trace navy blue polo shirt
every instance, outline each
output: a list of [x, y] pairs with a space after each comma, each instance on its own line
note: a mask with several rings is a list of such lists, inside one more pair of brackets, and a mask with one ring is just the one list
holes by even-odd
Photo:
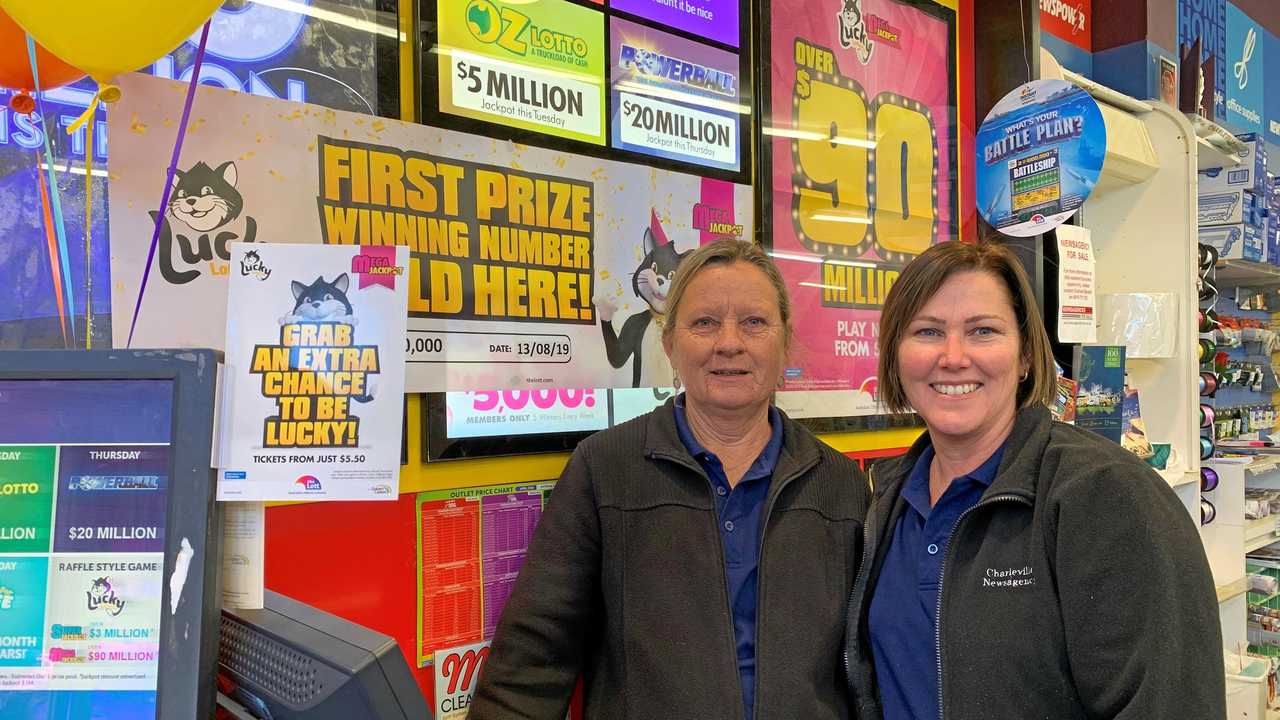
[[952, 532], [960, 516], [978, 502], [995, 477], [1004, 451], [1003, 444], [988, 460], [967, 475], [954, 479], [935, 506], [930, 507], [929, 471], [934, 452], [930, 446], [918, 457], [901, 492], [906, 505], [895, 527], [871, 603], [869, 619], [871, 646], [885, 720], [933, 720], [939, 716], [939, 673], [936, 628], [941, 567]]
[[752, 720], [753, 712], [755, 669], [755, 635], [757, 600], [757, 573], [764, 523], [763, 510], [771, 479], [782, 449], [783, 428], [779, 411], [770, 405], [769, 412], [771, 437], [760, 454], [735, 487], [730, 488], [724, 468], [719, 458], [699, 444], [689, 427], [684, 411], [684, 395], [680, 394], [675, 401], [675, 415], [677, 430], [682, 443], [708, 475], [715, 500], [717, 519], [724, 554], [726, 578], [736, 644], [736, 652], [746, 720]]

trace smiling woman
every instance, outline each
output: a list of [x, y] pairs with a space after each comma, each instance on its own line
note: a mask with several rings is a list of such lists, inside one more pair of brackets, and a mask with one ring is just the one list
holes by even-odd
[[841, 720], [854, 716], [838, 668], [847, 602], [861, 556], [862, 518], [870, 493], [856, 466], [771, 405], [790, 342], [790, 304], [776, 266], [760, 248], [748, 242], [723, 239], [684, 256], [666, 294], [662, 343], [685, 391], [651, 413], [594, 435], [579, 445], [553, 493], [493, 639], [470, 710], [471, 720], [526, 718], [562, 719], [577, 676], [583, 675], [586, 718], [616, 717], [781, 720], [799, 717]]
[[[1216, 596], [1198, 530], [1167, 483], [1134, 455], [1097, 435], [1051, 420], [1046, 405], [1055, 394], [1055, 375], [1047, 334], [1025, 273], [1007, 246], [988, 242], [937, 244], [909, 263], [889, 293], [881, 320], [879, 383], [882, 402], [895, 412], [915, 408], [929, 429], [905, 456], [876, 465], [876, 493], [867, 516], [867, 558], [854, 591], [846, 637], [847, 671], [861, 717], [895, 720], [989, 717], [1223, 718], [1225, 714]], [[1159, 616], [1130, 601], [1136, 596], [1160, 598]]]

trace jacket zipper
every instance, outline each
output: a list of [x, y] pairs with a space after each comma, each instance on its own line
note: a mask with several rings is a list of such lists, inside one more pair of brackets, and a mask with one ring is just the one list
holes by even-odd
[[[760, 579], [762, 574], [758, 569], [763, 566], [765, 538], [769, 518], [776, 500], [785, 486], [814, 467], [818, 461], [812, 461], [796, 469], [782, 480], [777, 492], [770, 491], [771, 498], [764, 510], [758, 555], [757, 586], [757, 619], [760, 614]], [[710, 481], [704, 469], [698, 463], [688, 464], [681, 458], [664, 453], [652, 453], [656, 457], [662, 457], [694, 471], [709, 483]], [[711, 513], [717, 538], [720, 531], [720, 521], [715, 509], [714, 496]], [[719, 541], [716, 545], [720, 561], [719, 565], [723, 568], [725, 563], [723, 544]], [[756, 677], [759, 677], [759, 634], [757, 633], [756, 651], [757, 667]], [[758, 704], [758, 694], [753, 700], [753, 717], [757, 716]], [[732, 611], [729, 611], [730, 636], [734, 635]], [[722, 582], [722, 586], [725, 590], [726, 606], [728, 599], [727, 582]], [[846, 649], [846, 667], [847, 665], [847, 647]], [[710, 488], [708, 483], [708, 491], [713, 492]]]
[[[763, 513], [763, 523], [761, 527], [758, 551], [757, 576], [756, 590], [757, 594], [757, 631], [755, 639], [755, 649], [756, 667], [755, 678], [760, 677], [760, 634], [758, 630], [758, 620], [760, 616], [764, 597], [761, 591], [761, 580], [763, 573], [765, 540], [769, 521], [775, 503], [785, 486], [817, 465], [817, 460], [806, 464], [795, 471], [785, 478], [781, 479], [781, 483], [776, 492], [771, 489], [767, 503]], [[759, 694], [753, 690], [753, 717], [759, 717]], [[722, 550], [722, 565], [723, 563], [723, 548]]]
[[951, 529], [947, 542], [947, 547], [939, 571], [938, 594], [935, 615], [935, 648], [937, 664], [938, 704], [938, 720], [945, 720], [944, 709], [941, 632], [941, 613], [943, 596], [945, 572], [951, 552], [956, 532], [962, 521], [972, 512], [982, 507], [1000, 502], [1020, 502], [1031, 507], [1032, 503], [1022, 496], [1010, 494], [1002, 494], [986, 498], [963, 512], [956, 520]]
[[[870, 525], [867, 521], [870, 515], [870, 508], [874, 505], [874, 501], [868, 505], [868, 512], [863, 521], [863, 546], [858, 570], [851, 588], [849, 602], [850, 608], [849, 613], [853, 613], [853, 606], [859, 583], [867, 569], [867, 562], [870, 544]], [[849, 645], [846, 641], [844, 649], [844, 665], [846, 673], [846, 682], [851, 685], [852, 681], [849, 653]], [[867, 476], [869, 487], [874, 497], [874, 467], [868, 469]]]

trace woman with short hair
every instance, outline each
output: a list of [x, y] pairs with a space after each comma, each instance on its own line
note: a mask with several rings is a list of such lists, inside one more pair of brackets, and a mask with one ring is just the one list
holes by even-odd
[[1098, 435], [1052, 420], [1045, 404], [1054, 396], [1056, 377], [1049, 341], [1024, 271], [1007, 247], [994, 243], [946, 243], [930, 248], [906, 267], [887, 296], [880, 324], [879, 390], [890, 411], [916, 410], [928, 428], [905, 456], [877, 465], [871, 473], [875, 491], [867, 519], [866, 555], [851, 600], [846, 667], [860, 720], [1045, 719], [1219, 720], [1225, 716], [1223, 649], [1214, 584], [1195, 523], [1168, 484], [1136, 456]]
[[668, 295], [662, 343], [684, 392], [653, 412], [592, 436], [578, 446], [552, 494], [493, 639], [470, 710], [470, 720], [563, 719], [577, 676], [584, 677], [585, 719], [840, 720], [852, 717], [840, 664], [848, 597], [857, 568], [868, 489], [858, 467], [771, 405], [791, 342], [791, 308], [780, 274], [771, 259], [754, 244], [724, 239], [699, 248], [681, 261]]

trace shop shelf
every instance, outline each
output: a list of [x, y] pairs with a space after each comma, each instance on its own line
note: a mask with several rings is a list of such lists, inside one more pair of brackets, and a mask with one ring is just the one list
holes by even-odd
[[1276, 542], [1280, 541], [1280, 536], [1277, 535], [1277, 517], [1269, 516], [1253, 520], [1247, 520], [1244, 529], [1244, 551], [1248, 553]]
[[1280, 286], [1280, 267], [1269, 264], [1237, 259], [1219, 260], [1216, 266], [1214, 275], [1219, 289], [1244, 286], [1255, 288], [1271, 286]]
[[[1247, 579], [1243, 576], [1235, 580], [1216, 587], [1218, 603], [1222, 603], [1246, 593], [1247, 587]], [[1280, 639], [1276, 642], [1280, 645]], [[1279, 632], [1276, 636], [1280, 636]]]

